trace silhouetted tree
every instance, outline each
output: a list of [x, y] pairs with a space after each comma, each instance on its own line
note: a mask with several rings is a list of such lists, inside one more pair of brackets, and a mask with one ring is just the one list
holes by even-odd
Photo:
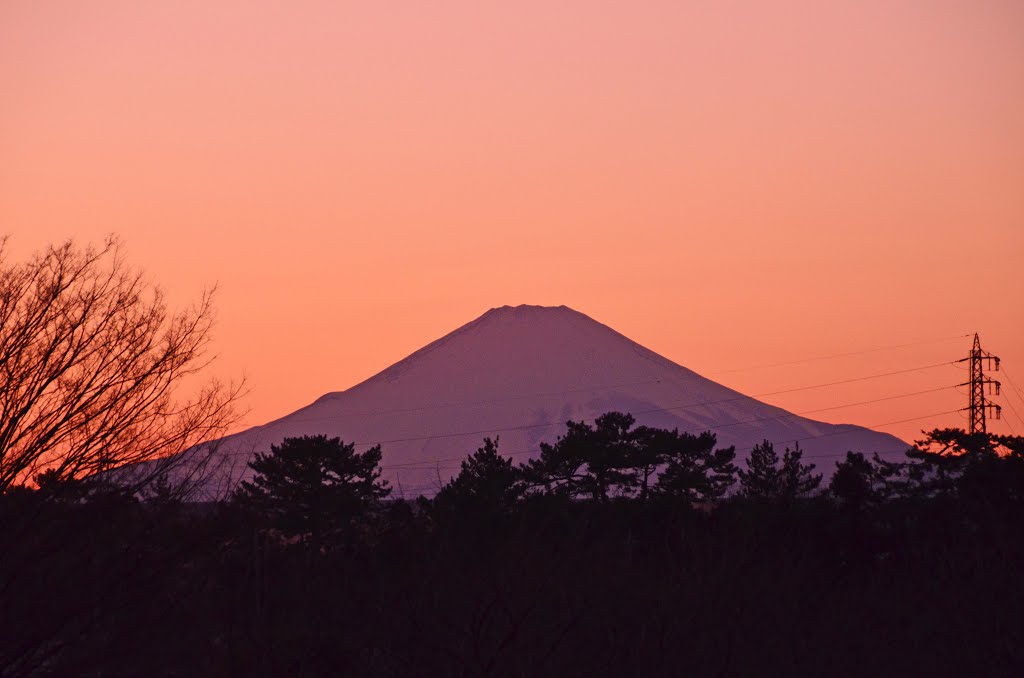
[[[527, 485], [544, 488], [549, 493], [570, 497], [588, 497], [604, 503], [612, 496], [628, 496], [638, 493], [642, 501], [652, 493], [683, 498], [690, 502], [712, 500], [723, 496], [735, 479], [734, 448], [715, 450], [716, 437], [709, 432], [698, 436], [646, 426], [634, 427], [635, 419], [629, 414], [609, 412], [597, 418], [592, 426], [582, 422], [567, 421], [567, 432], [553, 445], [542, 443], [540, 457], [521, 466], [522, 476]], [[651, 483], [659, 469], [663, 470], [654, 487]]]
[[583, 422], [567, 421], [567, 433], [558, 438], [554, 445], [542, 443], [540, 457], [521, 466], [523, 477], [530, 486], [543, 487], [549, 492], [570, 497], [588, 496], [597, 501], [606, 502], [613, 493], [629, 494], [636, 488], [637, 476], [631, 466], [635, 441], [631, 430], [635, 421], [631, 415], [610, 411], [597, 418], [593, 426]]
[[236, 494], [236, 501], [267, 519], [270, 524], [288, 535], [309, 535], [315, 540], [345, 531], [356, 517], [363, 515], [390, 492], [387, 482], [380, 480], [381, 446], [373, 447], [362, 453], [354, 452], [354, 444], [320, 435], [284, 439], [281, 444], [272, 446], [269, 454], [257, 453], [249, 465], [255, 472], [254, 479], [242, 483]]
[[910, 461], [908, 473], [916, 482], [908, 483], [907, 493], [914, 496], [955, 495], [982, 501], [1019, 501], [1024, 494], [1024, 438], [1015, 436], [1002, 436], [986, 433], [972, 433], [956, 428], [931, 430], [906, 453]]
[[1014, 457], [1024, 459], [1024, 436], [999, 436], [997, 439], [1001, 447], [1005, 450], [1005, 454]]
[[64, 502], [76, 502], [83, 501], [89, 492], [90, 480], [63, 477], [53, 469], [36, 474], [33, 480], [37, 488], [38, 497], [51, 501]]
[[738, 470], [741, 486], [741, 493], [746, 497], [764, 498], [774, 496], [777, 492], [780, 485], [779, 477], [779, 459], [772, 443], [766, 440], [753, 448], [746, 462], [747, 470]]
[[961, 429], [950, 428], [931, 430], [906, 453], [911, 463], [920, 464], [922, 481], [917, 489], [920, 494], [950, 494], [955, 493], [959, 480], [968, 467], [981, 461], [986, 458], [996, 456], [996, 443], [991, 436], [984, 433], [969, 433]]
[[876, 501], [881, 497], [882, 481], [878, 466], [862, 454], [857, 452], [848, 451], [845, 460], [837, 462], [835, 471], [828, 486], [829, 491], [834, 497], [845, 505], [853, 507], [862, 507]]
[[128, 268], [117, 240], [109, 239], [101, 249], [81, 248], [70, 242], [48, 248], [25, 263], [11, 264], [7, 260], [3, 240], [0, 245], [0, 493], [46, 470], [56, 478], [80, 478], [126, 464], [161, 458], [165, 467], [180, 458], [172, 456], [221, 434], [234, 419], [233, 405], [239, 394], [238, 388], [212, 383], [191, 400], [176, 398], [176, 387], [209, 364], [206, 353], [213, 321], [212, 292], [205, 293], [192, 309], [171, 314], [159, 288], [147, 283], [142, 273]]
[[665, 463], [665, 456], [673, 447], [674, 438], [673, 434], [665, 430], [652, 427], [641, 426], [634, 429], [631, 434], [632, 443], [630, 447], [628, 464], [634, 475], [635, 479], [633, 483], [638, 489], [640, 501], [646, 501], [649, 497], [658, 471]]
[[498, 441], [485, 438], [483, 446], [461, 463], [460, 473], [441, 489], [435, 500], [438, 506], [444, 510], [482, 514], [507, 513], [513, 509], [523, 490], [520, 475], [510, 459], [501, 456], [498, 451]]
[[821, 484], [822, 476], [813, 474], [814, 464], [801, 465], [802, 453], [798, 445], [793, 449], [786, 448], [781, 462], [770, 441], [766, 440], [754, 447], [746, 463], [747, 470], [738, 470], [742, 494], [749, 498], [788, 502], [812, 493]]
[[600, 501], [607, 501], [611, 493], [629, 494], [636, 488], [637, 478], [632, 466], [636, 441], [632, 433], [635, 420], [631, 415], [618, 412], [608, 412], [598, 417], [595, 421], [594, 427], [578, 428], [576, 433], [581, 435], [577, 443], [584, 447], [584, 456], [588, 472], [580, 482], [580, 489], [590, 494], [593, 499]]
[[[575, 497], [579, 491], [579, 484], [586, 473], [584, 454], [580, 446], [563, 442], [562, 436], [555, 444], [541, 443], [539, 456], [524, 463], [518, 468], [527, 488], [541, 489], [546, 493], [571, 498]], [[576, 423], [569, 421], [567, 426], [571, 432]]]
[[721, 498], [734, 482], [737, 468], [732, 462], [735, 458], [735, 448], [715, 449], [717, 437], [708, 431], [696, 436], [674, 430], [657, 432], [652, 438], [652, 443], [658, 450], [665, 463], [665, 468], [658, 479], [655, 490], [659, 495], [679, 498], [691, 503], [699, 501], [712, 501]]

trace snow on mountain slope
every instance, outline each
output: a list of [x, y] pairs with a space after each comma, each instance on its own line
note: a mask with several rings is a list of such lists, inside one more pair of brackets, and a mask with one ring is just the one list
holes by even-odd
[[396, 495], [431, 494], [458, 471], [459, 461], [479, 446], [484, 436], [500, 437], [500, 451], [521, 462], [535, 454], [541, 441], [552, 441], [564, 430], [565, 420], [591, 419], [609, 410], [631, 412], [640, 423], [694, 432], [715, 431], [721, 446], [734, 445], [742, 459], [752, 446], [767, 438], [782, 447], [799, 440], [807, 458], [827, 473], [847, 449], [900, 457], [908, 446], [895, 437], [857, 426], [828, 424], [799, 417], [715, 383], [647, 349], [585, 315], [565, 307], [498, 307], [348, 390], [326, 394], [308, 406], [282, 418], [224, 439], [216, 452], [218, 464], [203, 488], [208, 496], [217, 496], [251, 473], [245, 466], [255, 451], [265, 451], [286, 437], [321, 433], [356, 442], [358, 450], [382, 444], [384, 477], [394, 486]]

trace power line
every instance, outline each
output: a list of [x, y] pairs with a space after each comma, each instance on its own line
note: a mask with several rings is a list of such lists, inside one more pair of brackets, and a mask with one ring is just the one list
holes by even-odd
[[[456, 466], [439, 466], [440, 462], [462, 461], [467, 458], [465, 456], [446, 459], [429, 460], [415, 463], [433, 463], [433, 466], [413, 467], [406, 465], [380, 466], [384, 470], [411, 471], [418, 471], [447, 470], [460, 467]], [[943, 417], [947, 415], [957, 414], [960, 410], [947, 410], [947, 411], [881, 423], [871, 425], [867, 428], [879, 428], [939, 417]], [[827, 433], [822, 433], [792, 439], [793, 442], [802, 442], [835, 435], [841, 435], [851, 431], [831, 431]], [[436, 488], [436, 482], [415, 485], [408, 491], [415, 492]], [[824, 453], [815, 455], [814, 459], [828, 458], [833, 459], [845, 457], [847, 453]], [[504, 457], [518, 457], [524, 455], [535, 454], [537, 450], [522, 450], [522, 451], [503, 454]], [[735, 451], [737, 452], [751, 452], [756, 446]]]
[[820, 408], [812, 410], [806, 410], [795, 414], [799, 415], [808, 414], [839, 409], [891, 400], [937, 392], [948, 390], [957, 388], [954, 386], [943, 386], [935, 388], [897, 395], [877, 398], [869, 400], [835, 406]]
[[[724, 403], [795, 392], [854, 382], [932, 368], [950, 364], [948, 363], [937, 363], [937, 364], [856, 378], [807, 386], [761, 394], [745, 395], [712, 401], [688, 402], [667, 407], [636, 411], [634, 414], [649, 414]], [[425, 436], [419, 436], [355, 443], [358, 446], [371, 446], [385, 444], [420, 441], [474, 435], [483, 435], [493, 433], [535, 429], [565, 425], [563, 420], [470, 431], [450, 432]], [[789, 413], [780, 417], [772, 417], [767, 419], [774, 419], [800, 415], [797, 413]], [[864, 402], [847, 405], [866, 404], [873, 401]], [[913, 393], [895, 397], [909, 397]], [[838, 409], [843, 406], [822, 409]], [[943, 390], [950, 387], [943, 387], [936, 390]], [[892, 399], [888, 397], [876, 400]]]
[[724, 374], [749, 370], [788, 366], [810, 362], [848, 357], [887, 350], [933, 344], [969, 337], [970, 333], [960, 335], [916, 342], [878, 347], [857, 351], [828, 355], [790, 361], [759, 365], [709, 372], [709, 374]]
[[[871, 429], [906, 423], [943, 416], [951, 414], [959, 413], [960, 409], [956, 409], [942, 412], [883, 423], [875, 424], [865, 427]], [[831, 436], [840, 435], [849, 431], [836, 431], [824, 434], [795, 439], [794, 442], [802, 441]], [[838, 457], [845, 456], [845, 453], [824, 453], [815, 455], [815, 458], [828, 457]], [[748, 451], [754, 449], [751, 447], [742, 451]]]
[[736, 399], [759, 397], [784, 394], [806, 390], [863, 381], [890, 376], [926, 370], [954, 364], [953, 362], [947, 361], [924, 366], [893, 371], [860, 377], [841, 380], [777, 391], [759, 394], [752, 396], [745, 396]]
[[289, 421], [296, 422], [314, 421], [335, 419], [347, 415], [370, 415], [391, 414], [413, 412], [434, 409], [441, 409], [453, 407], [465, 407], [479, 405], [494, 404], [537, 397], [564, 395], [576, 393], [583, 393], [635, 386], [676, 381], [668, 379], [655, 379], [651, 380], [626, 382], [615, 384], [559, 391], [542, 392], [512, 396], [495, 399], [434, 404], [405, 408], [400, 408], [385, 410], [349, 411], [337, 414], [318, 417], [297, 418]]
[[[466, 406], [493, 404], [531, 398], [597, 391], [658, 383], [682, 383], [675, 379], [656, 379], [594, 387], [519, 395], [496, 399], [440, 404], [398, 409], [340, 413], [328, 416], [295, 418], [289, 422], [333, 420], [345, 415], [366, 415], [398, 413]], [[740, 394], [734, 397], [708, 401], [692, 402], [638, 411], [633, 414], [646, 414], [746, 400], [798, 392], [916, 372], [955, 364], [954, 360], [922, 366], [750, 395]], [[746, 420], [695, 427], [684, 431], [703, 431], [759, 422], [782, 419], [941, 391], [952, 387], [941, 387], [926, 390], [770, 417], [762, 417]], [[907, 347], [939, 343], [971, 335], [959, 335], [952, 337], [879, 347], [792, 361], [713, 372], [709, 374], [720, 374], [833, 359]], [[546, 422], [493, 429], [455, 432], [378, 441], [374, 443], [354, 443], [360, 446], [431, 440], [473, 435], [480, 435], [565, 425], [563, 421]], [[461, 461], [465, 456], [386, 465], [380, 468], [390, 470], [401, 469], [421, 471], [439, 468], [436, 464], [449, 461]], [[877, 424], [870, 427], [881, 427], [948, 414], [957, 410], [892, 422]], [[848, 429], [796, 439], [797, 441], [850, 433]], [[536, 450], [528, 450], [507, 455], [529, 454]]]
[[[1002, 371], [1008, 382], [1011, 387], [1012, 391], [1016, 393], [1017, 397], [1024, 403], [1024, 398], [1012, 378], [1003, 365]], [[1004, 401], [1009, 405], [1011, 410], [1017, 418], [1023, 427], [1024, 425], [1024, 421], [1016, 409], [1011, 398], [1007, 397]], [[1012, 432], [1016, 435], [1012, 427], [1007, 418], [1007, 423], [1010, 427]]]
[[1017, 386], [1011, 375], [1010, 376], [1005, 367], [1006, 366], [1001, 366], [1002, 372], [1006, 376], [1009, 383], [1012, 389], [1017, 395], [1021, 402], [1024, 403], [1024, 395], [1022, 395], [1021, 390]]
[[[724, 423], [719, 422], [683, 429], [682, 433], [691, 433], [716, 430], [733, 426], [769, 421], [779, 420], [823, 411], [839, 409], [908, 397], [951, 389], [947, 386], [938, 388], [863, 401], [836, 406], [785, 414], [771, 417], [763, 417]], [[465, 435], [483, 435], [522, 429], [523, 427], [495, 429], [462, 433], [455, 433], [419, 438], [412, 438], [380, 442], [374, 444], [381, 444], [395, 442], [408, 442], [437, 439]], [[444, 461], [459, 461], [465, 457], [426, 460], [381, 466], [388, 469], [411, 468], [418, 464], [431, 464]], [[663, 408], [654, 410], [640, 411], [633, 414], [645, 414], [664, 411], [670, 408]], [[558, 422], [529, 426], [562, 426], [565, 422]], [[837, 435], [851, 432], [846, 430], [824, 435]], [[904, 422], [891, 422], [880, 426], [884, 426]], [[427, 465], [426, 470], [433, 468]], [[532, 452], [532, 450], [520, 454]]]
[[[858, 402], [809, 410], [770, 417], [762, 417], [723, 424], [710, 427], [694, 427], [683, 431], [692, 432], [722, 428], [750, 423], [783, 419], [791, 417], [799, 417], [804, 415], [862, 405], [914, 396], [929, 393], [952, 389], [951, 385], [936, 388], [893, 396], [889, 396]], [[644, 411], [639, 411], [635, 414], [644, 414], [658, 412], [673, 408], [663, 408]]]
[[[535, 397], [581, 393], [661, 383], [666, 382], [679, 383], [672, 379], [652, 379], [645, 381], [639, 381], [558, 391], [545, 391], [484, 400], [472, 400], [389, 410], [375, 410], [348, 412], [320, 417], [304, 417], [288, 420], [292, 423], [314, 421], [328, 421], [345, 416], [368, 416], [414, 412], [483, 405], [494, 405], [505, 402]], [[804, 364], [851, 356], [909, 347], [935, 344], [972, 336], [969, 334], [958, 335], [899, 344], [892, 344], [865, 349], [799, 359], [791, 361], [708, 372], [703, 374], [716, 375]], [[854, 379], [757, 394], [743, 397], [763, 397], [809, 389], [901, 374], [943, 366], [948, 364], [942, 363], [936, 365], [893, 372]], [[712, 405], [730, 400], [714, 400], [704, 405]], [[274, 422], [263, 423], [254, 426], [266, 426]], [[955, 362], [950, 362], [954, 367], [958, 367]]]
[[[493, 404], [529, 398], [606, 390], [631, 386], [646, 385], [667, 381], [674, 382], [675, 380], [656, 379], [647, 381], [631, 382], [561, 391], [526, 394], [499, 399], [438, 404], [386, 410], [353, 411], [320, 417], [306, 417], [291, 419], [290, 422], [300, 422], [330, 420], [347, 415], [372, 415], [400, 413], [452, 407], [461, 407], [484, 404]], [[855, 351], [827, 355], [791, 361], [757, 365], [707, 372], [704, 374], [724, 374], [820, 361], [909, 347], [935, 344], [971, 336], [970, 334], [966, 334], [914, 342], [882, 346]], [[823, 384], [796, 389], [756, 395], [751, 397], [762, 397], [818, 387], [827, 385]], [[898, 371], [865, 378], [873, 378], [903, 373]], [[273, 422], [253, 425], [262, 427]], [[842, 381], [835, 384], [847, 383]]]
[[[402, 413], [451, 407], [493, 404], [537, 397], [597, 391], [623, 387], [656, 383], [681, 383], [676, 379], [658, 379], [639, 382], [629, 382], [621, 384], [544, 393], [513, 396], [507, 398], [423, 406], [410, 408], [356, 412], [352, 411], [317, 417], [308, 417], [289, 419], [289, 423], [298, 423], [314, 421], [329, 421], [352, 415], [372, 415]], [[956, 364], [952, 362], [941, 362], [932, 364], [852, 378], [797, 387], [749, 395], [743, 394], [727, 398], [709, 401], [689, 402], [649, 411], [653, 412], [726, 403], [792, 393], [916, 372]], [[559, 425], [565, 422], [558, 421], [526, 425], [522, 427], [512, 427], [506, 430], [515, 430], [521, 428], [538, 428], [550, 425]], [[370, 445], [421, 439], [421, 438], [384, 440], [373, 443], [356, 443], [360, 445]], [[445, 436], [464, 435], [461, 433], [439, 434]], [[478, 433], [470, 431], [464, 434]], [[722, 388], [733, 391], [727, 387]]]
[[[459, 468], [459, 466], [441, 465], [440, 462], [461, 461], [467, 457], [462, 457], [433, 460], [413, 463], [433, 463], [433, 466], [414, 467], [406, 465], [381, 466], [384, 470], [428, 471], [435, 470], [439, 471]], [[866, 428], [879, 428], [959, 413], [959, 409], [870, 425]], [[403, 497], [406, 492], [413, 493], [421, 493], [425, 490], [440, 489], [439, 483], [435, 482], [415, 485], [409, 488], [403, 487]], [[793, 439], [794, 443], [849, 433], [849, 431], [844, 430]], [[847, 451], [838, 453], [820, 453], [813, 456], [815, 460], [826, 458], [837, 458], [846, 457]], [[506, 457], [520, 456], [537, 452], [533, 449], [502, 454]], [[757, 445], [735, 450], [739, 452], [750, 452]], [[894, 396], [886, 399], [893, 399], [901, 396]], [[920, 393], [926, 393], [932, 391], [924, 391]], [[934, 390], [943, 390], [949, 387]]]

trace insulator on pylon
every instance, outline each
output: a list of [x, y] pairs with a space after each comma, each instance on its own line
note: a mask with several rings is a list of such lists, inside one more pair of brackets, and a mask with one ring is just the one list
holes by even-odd
[[995, 366], [993, 371], [999, 371], [1000, 363], [1000, 358], [996, 357], [994, 359], [994, 364]]
[[1000, 395], [1000, 392], [1001, 384], [998, 380], [992, 383], [994, 383], [994, 394], [996, 395]]

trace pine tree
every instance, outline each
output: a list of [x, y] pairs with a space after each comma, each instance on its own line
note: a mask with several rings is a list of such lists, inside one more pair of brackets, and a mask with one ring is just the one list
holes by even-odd
[[642, 426], [636, 428], [632, 433], [632, 445], [629, 454], [629, 465], [634, 476], [634, 484], [638, 489], [640, 501], [647, 501], [653, 490], [652, 485], [658, 471], [665, 463], [665, 456], [673, 447], [673, 435], [664, 429]]
[[816, 464], [801, 464], [802, 456], [802, 451], [797, 443], [793, 449], [786, 448], [783, 457], [783, 464], [781, 473], [782, 487], [781, 499], [789, 501], [811, 494], [820, 486], [822, 479], [822, 474], [812, 474]]
[[715, 449], [717, 437], [708, 431], [696, 436], [674, 431], [661, 431], [661, 435], [655, 437], [657, 447], [661, 449], [661, 457], [665, 463], [665, 468], [658, 480], [655, 490], [659, 495], [679, 498], [691, 503], [701, 501], [713, 501], [722, 497], [735, 480], [737, 468], [732, 462], [735, 458], [735, 448]]
[[511, 460], [501, 456], [498, 450], [498, 441], [485, 438], [483, 446], [461, 463], [460, 473], [443, 487], [436, 498], [437, 505], [443, 509], [474, 513], [493, 514], [511, 511], [522, 493], [522, 484], [519, 471], [515, 468]]
[[861, 507], [878, 501], [882, 495], [882, 474], [880, 468], [861, 453], [848, 451], [845, 460], [837, 462], [835, 471], [829, 483], [828, 490], [838, 501], [847, 506], [854, 507]]
[[905, 465], [917, 481], [906, 488], [906, 495], [919, 497], [946, 495], [986, 502], [1009, 500], [1015, 502], [1024, 501], [1024, 437], [1002, 436], [986, 433], [970, 433], [961, 429], [936, 429], [929, 432], [906, 453], [911, 462]]
[[257, 453], [249, 465], [255, 472], [254, 479], [242, 483], [235, 497], [240, 504], [253, 510], [286, 535], [307, 535], [318, 541], [328, 536], [345, 532], [356, 518], [362, 515], [391, 492], [386, 481], [380, 481], [381, 450], [379, 445], [360, 453], [355, 452], [354, 444], [320, 435], [284, 439], [281, 444], [272, 446], [269, 454]]
[[774, 497], [781, 485], [778, 467], [779, 459], [772, 443], [765, 439], [761, 444], [754, 446], [746, 462], [747, 470], [739, 469], [738, 474], [740, 481], [742, 495], [751, 498], [764, 499]]
[[567, 421], [567, 432], [553, 445], [542, 443], [540, 456], [522, 466], [523, 477], [530, 486], [542, 487], [549, 493], [570, 497], [590, 497], [596, 501], [605, 502], [614, 494], [629, 494], [637, 486], [637, 477], [631, 466], [631, 454], [634, 444], [631, 430], [635, 421], [631, 415], [617, 412], [608, 412], [597, 418], [593, 426], [583, 422]]
[[747, 461], [747, 470], [739, 470], [741, 493], [748, 498], [766, 500], [789, 502], [812, 493], [821, 484], [822, 476], [813, 474], [814, 464], [802, 464], [802, 451], [797, 444], [793, 450], [787, 448], [781, 460], [770, 441], [766, 440], [754, 447]]
[[632, 430], [636, 420], [630, 415], [618, 412], [608, 412], [598, 417], [592, 429], [588, 428], [583, 443], [588, 474], [580, 482], [582, 491], [589, 493], [594, 500], [605, 502], [613, 492], [622, 495], [633, 493], [637, 484], [637, 475], [631, 466], [635, 443]]

